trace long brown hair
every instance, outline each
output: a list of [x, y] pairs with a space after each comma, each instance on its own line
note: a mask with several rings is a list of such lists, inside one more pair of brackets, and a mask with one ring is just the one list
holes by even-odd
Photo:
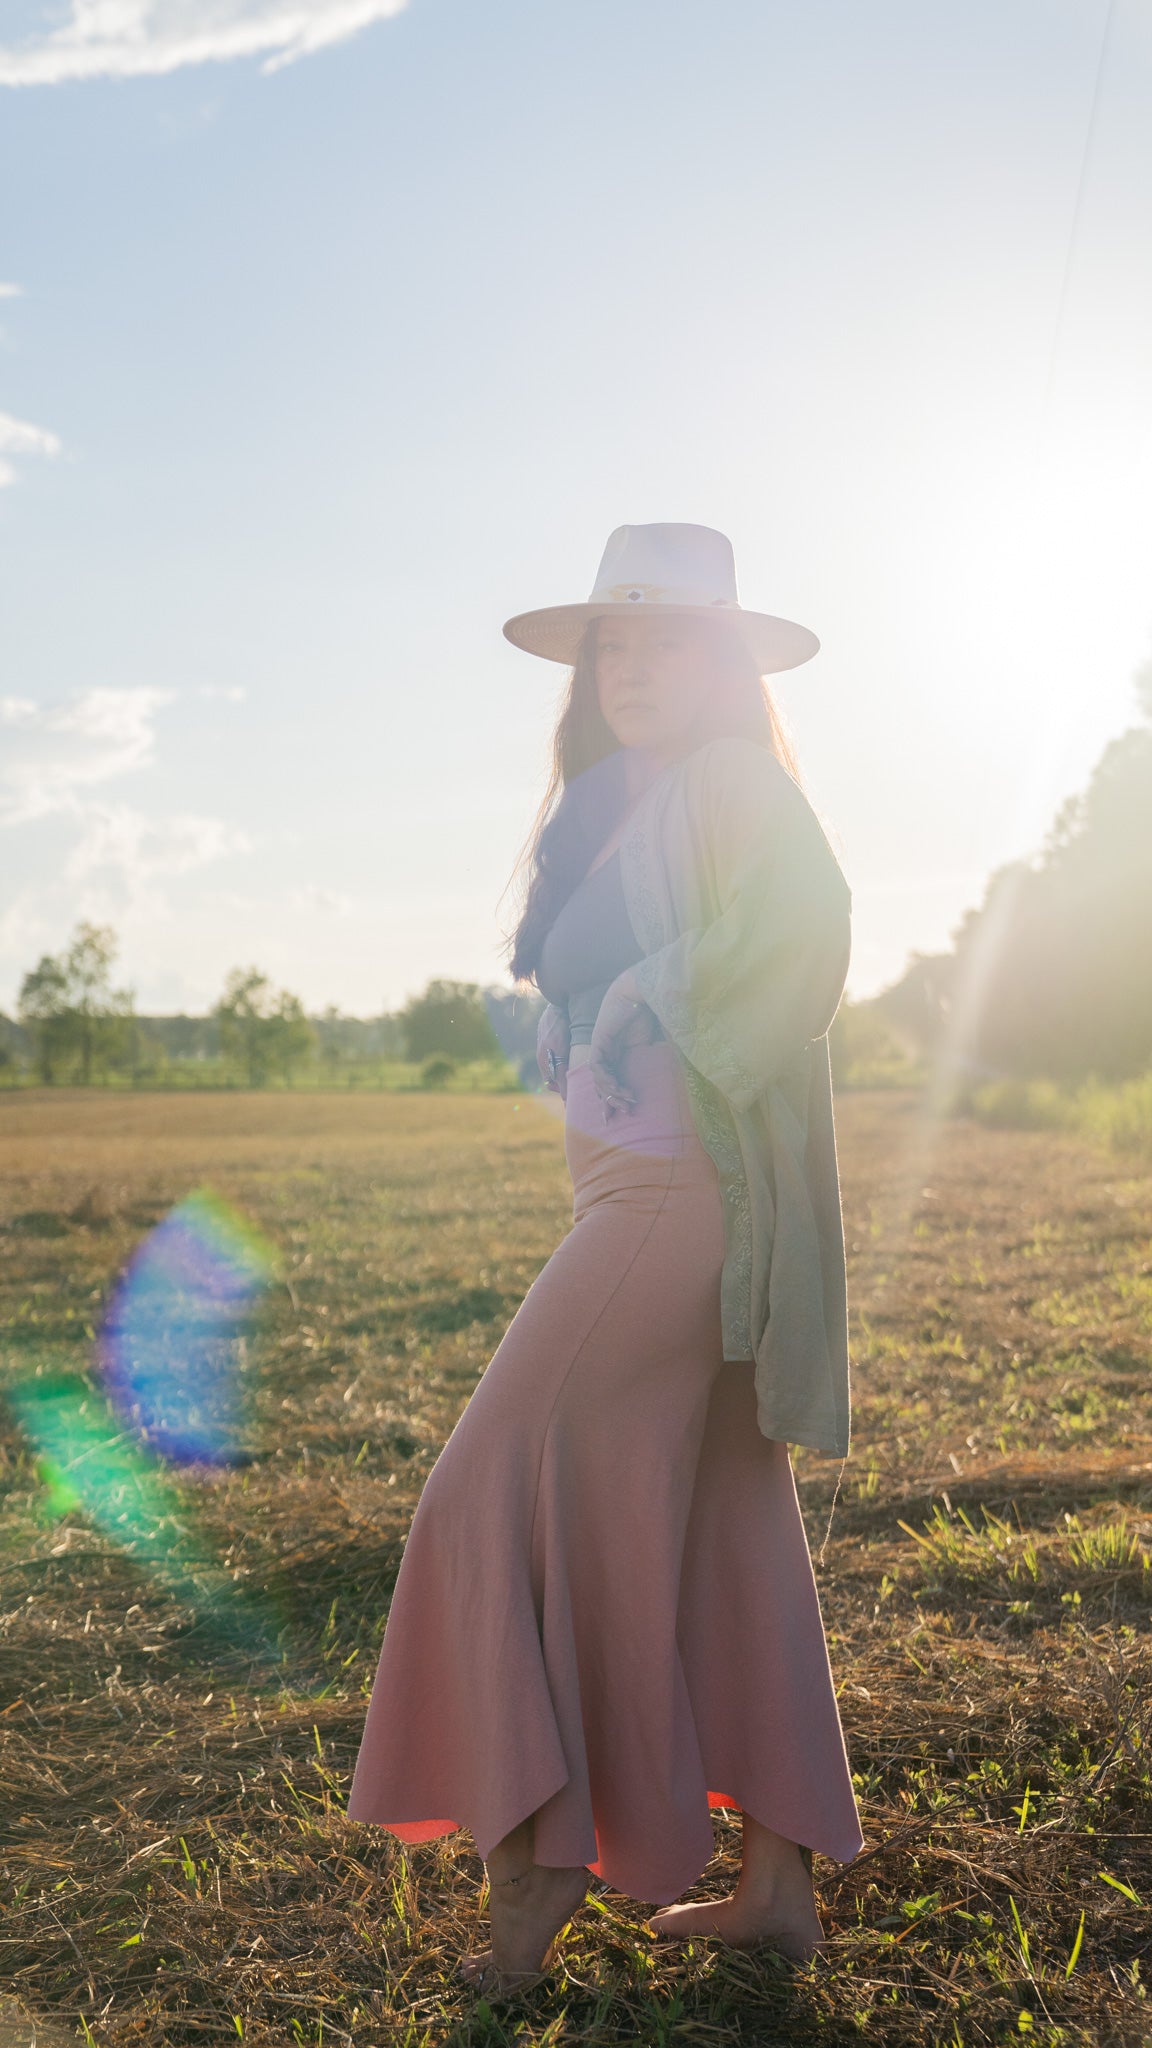
[[[569, 831], [560, 845], [555, 828], [565, 791], [580, 777], [622, 750], [600, 708], [596, 679], [597, 619], [593, 619], [584, 633], [553, 737], [550, 776], [545, 794], [517, 860], [508, 888], [517, 888], [520, 909], [516, 925], [507, 942], [509, 970], [514, 980], [524, 983], [533, 977], [546, 932], [598, 849], [595, 844], [580, 850]], [[754, 657], [729, 622], [708, 617], [704, 622], [715, 644], [718, 691], [707, 720], [706, 737], [745, 736], [769, 750], [799, 784], [800, 776], [794, 750], [766, 678], [758, 672]], [[616, 799], [616, 816], [601, 814], [602, 842], [622, 814], [624, 791], [620, 777], [610, 777], [609, 805]]]

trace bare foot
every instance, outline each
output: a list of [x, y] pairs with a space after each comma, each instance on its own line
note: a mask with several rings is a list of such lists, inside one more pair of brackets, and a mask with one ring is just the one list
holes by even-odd
[[547, 1977], [546, 1971], [516, 1973], [500, 1971], [495, 1964], [491, 1949], [463, 1957], [457, 1974], [477, 1993], [493, 2001], [517, 1997], [545, 1982]]
[[513, 1883], [492, 1883], [489, 1902], [492, 1948], [462, 1960], [459, 1974], [484, 1995], [508, 1996], [542, 1981], [544, 1966], [555, 1939], [586, 1897], [589, 1880], [588, 1869], [533, 1865]]
[[718, 1938], [731, 1947], [746, 1949], [767, 1944], [792, 1961], [806, 1962], [826, 1947], [823, 1927], [816, 1907], [810, 1872], [799, 1850], [768, 1878], [752, 1884], [742, 1879], [731, 1897], [717, 1901], [671, 1906], [652, 1916], [650, 1923], [659, 1940], [683, 1940], [701, 1936]]

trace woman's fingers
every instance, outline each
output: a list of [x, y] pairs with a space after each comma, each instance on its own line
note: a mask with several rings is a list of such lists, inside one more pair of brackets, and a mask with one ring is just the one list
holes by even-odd
[[570, 1030], [566, 1013], [550, 1003], [545, 1009], [539, 1021], [537, 1040], [537, 1061], [542, 1080], [549, 1090], [565, 1095], [565, 1089], [562, 1078], [565, 1074], [570, 1050]]
[[608, 1115], [618, 1108], [627, 1110], [636, 1107], [636, 1092], [621, 1078], [628, 1044], [635, 1039], [638, 1004], [622, 992], [610, 990], [604, 997], [593, 1029], [589, 1060], [594, 1084], [603, 1101]]
[[[635, 1093], [621, 1078], [613, 1062], [617, 1049], [614, 1044], [607, 1047], [598, 1047], [591, 1051], [588, 1064], [593, 1082], [609, 1116], [616, 1109], [627, 1110], [635, 1107], [636, 1098]], [[609, 1059], [606, 1053], [612, 1053], [613, 1059]]]

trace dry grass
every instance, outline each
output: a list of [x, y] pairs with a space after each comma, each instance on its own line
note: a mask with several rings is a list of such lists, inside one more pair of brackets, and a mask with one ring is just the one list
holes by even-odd
[[[0, 1557], [3, 1977], [26, 2011], [102, 2043], [661, 2043], [1126, 2043], [1146, 2042], [1152, 1701], [1147, 1554], [1152, 1536], [1152, 1185], [1063, 1133], [922, 1128], [910, 1096], [846, 1096], [838, 1109], [855, 1319], [857, 1430], [819, 1577], [869, 1847], [852, 1868], [817, 1867], [833, 1947], [810, 1971], [701, 1944], [683, 1954], [654, 1949], [639, 1906], [603, 1889], [567, 1933], [556, 1981], [517, 2010], [492, 2013], [453, 1983], [454, 1958], [477, 1936], [479, 1868], [466, 1837], [402, 1854], [390, 1837], [346, 1823], [341, 1808], [405, 1528], [425, 1474], [510, 1314], [571, 1217], [560, 1128], [526, 1097], [15, 1097], [0, 1100], [0, 1328], [7, 1381], [85, 1365], [102, 1298], [131, 1245], [175, 1200], [204, 1180], [252, 1216], [279, 1246], [284, 1267], [249, 1350], [251, 1464], [178, 1489], [239, 1589], [261, 1588], [286, 1657], [277, 1667], [217, 1608], [188, 1609], [144, 1565], [70, 1514], [54, 1521], [18, 1430], [0, 1436], [6, 1508]], [[797, 1466], [815, 1548], [823, 1542], [836, 1471], [804, 1456]], [[730, 1880], [736, 1826], [719, 1814], [710, 1889]], [[0, 2039], [25, 2039], [4, 2007]]]

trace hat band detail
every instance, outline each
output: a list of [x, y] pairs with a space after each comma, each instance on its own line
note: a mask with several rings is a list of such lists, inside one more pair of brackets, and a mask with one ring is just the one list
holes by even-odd
[[711, 595], [697, 590], [678, 591], [665, 586], [635, 583], [621, 584], [593, 591], [589, 603], [636, 604], [642, 603], [691, 609], [714, 608], [740, 609], [737, 601], [728, 597]]

